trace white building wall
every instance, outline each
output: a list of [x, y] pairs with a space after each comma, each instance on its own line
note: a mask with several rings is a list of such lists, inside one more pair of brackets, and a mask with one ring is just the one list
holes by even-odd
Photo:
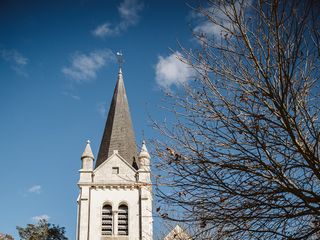
[[78, 224], [79, 224], [78, 229], [78, 239], [81, 240], [88, 240], [88, 229], [89, 209], [89, 204], [90, 204], [89, 200], [89, 196], [90, 192], [89, 187], [85, 186], [81, 188], [79, 203], [78, 210], [79, 208], [79, 216], [80, 216]]
[[152, 208], [152, 186], [146, 186], [141, 189], [141, 207], [142, 233], [142, 240], [152, 240], [153, 238], [153, 227]]
[[141, 151], [139, 157], [140, 168], [138, 172], [138, 178], [141, 185], [141, 218], [142, 232], [141, 236], [142, 240], [153, 240], [153, 228], [152, 205], [152, 188], [151, 175], [150, 160], [150, 156], [147, 149], [144, 141], [143, 140]]
[[[153, 231], [152, 227], [153, 223], [152, 214], [152, 186], [150, 176], [150, 166], [145, 164], [141, 170], [137, 171], [131, 166], [116, 152], [111, 156], [97, 168], [92, 171], [85, 169], [80, 169], [80, 179], [78, 184], [80, 188], [79, 204], [78, 215], [79, 213], [78, 232], [78, 240], [153, 240]], [[117, 215], [118, 207], [122, 204], [128, 205], [128, 216], [129, 220], [128, 225], [129, 232], [128, 236], [121, 236], [117, 235]], [[102, 208], [105, 203], [112, 205], [113, 217], [113, 236], [102, 236]], [[114, 173], [113, 168], [119, 168], [119, 173]]]
[[[132, 240], [139, 240], [139, 189], [130, 188], [120, 189], [112, 188], [108, 189], [104, 188], [96, 188], [91, 190], [90, 216], [89, 237], [90, 240], [96, 240], [101, 239], [101, 229], [102, 207], [105, 203], [109, 203], [112, 207], [113, 212], [117, 212], [119, 205], [124, 204], [128, 205], [129, 229], [129, 234], [127, 239]], [[117, 214], [114, 214], [114, 217], [117, 217]]]

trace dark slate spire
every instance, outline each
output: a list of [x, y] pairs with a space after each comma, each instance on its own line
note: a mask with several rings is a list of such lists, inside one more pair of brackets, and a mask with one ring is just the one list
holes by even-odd
[[127, 97], [126, 94], [121, 68], [119, 70], [117, 83], [115, 88], [114, 93], [110, 107], [107, 120], [104, 131], [98, 155], [96, 164], [96, 168], [108, 158], [112, 155], [114, 150], [118, 150], [121, 157], [122, 157], [132, 166], [137, 155], [135, 138], [132, 126]]

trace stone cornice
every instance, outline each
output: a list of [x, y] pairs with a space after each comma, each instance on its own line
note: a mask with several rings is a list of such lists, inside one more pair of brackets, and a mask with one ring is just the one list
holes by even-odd
[[107, 183], [102, 183], [78, 182], [78, 186], [80, 187], [84, 186], [88, 186], [94, 188], [112, 188], [116, 189], [127, 188], [137, 188], [151, 185], [153, 184], [143, 182], [133, 183], [111, 183], [113, 184]]

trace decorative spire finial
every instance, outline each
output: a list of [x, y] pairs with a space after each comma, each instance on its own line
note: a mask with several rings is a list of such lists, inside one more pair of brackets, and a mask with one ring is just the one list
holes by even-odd
[[86, 143], [87, 143], [84, 151], [81, 157], [81, 159], [88, 158], [94, 159], [94, 156], [91, 149], [90, 144], [90, 140], [87, 140]]
[[124, 62], [123, 55], [121, 51], [120, 51], [116, 53], [119, 66], [119, 69], [121, 69]]
[[139, 158], [150, 158], [150, 156], [147, 149], [145, 140], [143, 140], [142, 143], [141, 150], [139, 156]]

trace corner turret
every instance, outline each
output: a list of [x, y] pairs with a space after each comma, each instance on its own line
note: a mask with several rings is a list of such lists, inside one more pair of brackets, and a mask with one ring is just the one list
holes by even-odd
[[140, 203], [141, 205], [142, 226], [143, 231], [141, 239], [152, 239], [153, 228], [152, 211], [152, 183], [151, 179], [150, 156], [148, 152], [145, 141], [142, 142], [141, 150], [138, 157], [139, 161], [139, 171], [138, 169], [139, 182], [141, 185], [140, 191], [141, 201]]
[[80, 178], [79, 182], [91, 182], [92, 176], [93, 166], [94, 156], [91, 149], [90, 142], [91, 141], [87, 140], [87, 143], [83, 153], [81, 157], [82, 163], [82, 168], [79, 170], [80, 174]]
[[140, 166], [139, 170], [148, 171], [149, 173], [150, 169], [150, 156], [146, 146], [145, 141], [143, 141], [142, 144], [141, 150], [138, 157], [139, 159], [139, 166]]

